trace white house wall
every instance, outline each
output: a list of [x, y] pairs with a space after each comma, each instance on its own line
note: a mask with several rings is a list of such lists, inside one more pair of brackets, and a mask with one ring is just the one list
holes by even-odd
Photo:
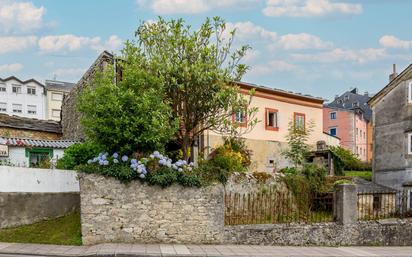
[[0, 192], [25, 192], [48, 193], [75, 192], [79, 192], [79, 185], [76, 171], [66, 170], [48, 169], [26, 168], [20, 167], [0, 166]]
[[[46, 96], [44, 87], [32, 81], [27, 83], [23, 84], [16, 80], [11, 79], [4, 82], [0, 82], [0, 84], [6, 84], [6, 92], [0, 92], [0, 103], [7, 103], [7, 108], [6, 112], [1, 112], [10, 115], [14, 115], [24, 117], [40, 119], [46, 119]], [[13, 104], [22, 104], [22, 113], [14, 113], [12, 109]], [[12, 85], [21, 85], [21, 93], [12, 93]], [[28, 105], [36, 105], [36, 114], [28, 114]], [[27, 94], [27, 86], [35, 87], [37, 93], [34, 95]]]

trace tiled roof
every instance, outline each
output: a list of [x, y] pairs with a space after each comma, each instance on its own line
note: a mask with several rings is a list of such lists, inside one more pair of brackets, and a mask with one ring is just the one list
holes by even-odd
[[61, 127], [60, 123], [56, 121], [46, 120], [42, 120], [36, 119], [17, 116], [12, 116], [5, 114], [0, 114], [0, 127], [4, 127], [20, 129], [32, 130], [37, 131], [50, 132], [54, 133], [61, 134]]
[[270, 93], [286, 95], [293, 97], [309, 100], [317, 101], [322, 103], [325, 99], [307, 94], [303, 94], [290, 91], [277, 88], [268, 87], [266, 86], [258, 85], [251, 83], [240, 81], [237, 82], [237, 84], [241, 86], [245, 86], [249, 88], [254, 88], [258, 90], [260, 89], [261, 90], [266, 91]]
[[68, 92], [75, 86], [75, 83], [66, 82], [60, 81], [50, 80], [46, 80], [45, 83], [46, 89], [49, 90], [54, 90]]
[[69, 140], [44, 140], [30, 139], [10, 138], [4, 137], [0, 137], [0, 144], [12, 146], [32, 147], [47, 148], [57, 148], [64, 149], [78, 142], [75, 141]]
[[38, 81], [34, 79], [24, 80], [26, 81], [21, 80], [18, 78], [14, 76], [9, 76], [9, 77], [2, 79], [4, 78], [0, 78], [0, 81], [3, 82], [7, 82], [9, 80], [15, 80], [22, 84], [26, 84], [30, 82], [32, 82], [36, 83], [41, 86], [44, 87], [46, 87], [43, 84]]
[[[368, 106], [368, 101], [370, 97], [371, 96], [367, 95], [358, 94], [356, 89], [353, 89], [353, 90], [345, 92], [345, 93], [335, 99], [335, 100], [328, 104], [326, 104], [326, 107], [333, 108], [337, 108], [341, 109], [350, 110], [361, 109], [363, 113], [365, 119], [369, 121], [372, 119], [372, 111], [369, 105]], [[355, 105], [353, 104], [356, 103]]]

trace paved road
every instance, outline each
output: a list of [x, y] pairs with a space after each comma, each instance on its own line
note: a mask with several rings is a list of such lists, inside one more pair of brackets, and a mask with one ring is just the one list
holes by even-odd
[[260, 256], [264, 257], [273, 256], [317, 256], [321, 257], [326, 256], [412, 256], [412, 247], [317, 247], [263, 246], [241, 245], [202, 245], [148, 244], [102, 244], [91, 246], [65, 246], [34, 244], [22, 244], [0, 243], [0, 257], [8, 257], [17, 256], [21, 257], [42, 256], [70, 257], [85, 256], [103, 256], [107, 257], [111, 256], [124, 257], [129, 256], [154, 257], [158, 256], [177, 257], [187, 257], [191, 256], [204, 257], [230, 257], [239, 256], [244, 257], [251, 256], [256, 257]]

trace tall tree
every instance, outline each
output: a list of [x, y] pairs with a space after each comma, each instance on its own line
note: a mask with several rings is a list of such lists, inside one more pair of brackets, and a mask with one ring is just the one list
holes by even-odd
[[149, 65], [151, 70], [163, 82], [166, 102], [170, 104], [174, 118], [178, 118], [179, 126], [177, 134], [177, 140], [181, 144], [184, 158], [188, 159], [190, 155], [190, 148], [196, 138], [205, 130], [221, 128], [229, 119], [231, 122], [233, 112], [248, 108], [248, 97], [240, 92], [239, 88], [236, 84], [246, 72], [248, 67], [240, 62], [250, 46], [242, 46], [238, 49], [232, 50], [235, 31], [227, 31], [224, 21], [218, 17], [211, 19], [207, 18], [198, 30], [194, 30], [181, 19], [167, 21], [159, 17], [157, 21], [141, 24], [136, 31], [137, 43], [128, 42], [128, 47], [133, 48], [145, 58]]

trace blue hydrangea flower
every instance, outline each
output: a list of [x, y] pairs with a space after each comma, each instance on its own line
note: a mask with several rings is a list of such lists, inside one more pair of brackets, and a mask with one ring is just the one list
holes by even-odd
[[88, 160], [87, 163], [89, 164], [93, 163], [93, 160]]
[[103, 163], [103, 165], [107, 166], [108, 164], [109, 166], [109, 161], [108, 160], [104, 160]]
[[128, 157], [125, 155], [122, 156], [122, 161], [125, 162], [128, 160]]
[[140, 174], [139, 178], [140, 177], [142, 179], [146, 178], [145, 177], [145, 175], [144, 174]]
[[112, 157], [115, 159], [119, 158], [118, 157], [118, 153], [116, 152], [114, 153], [113, 153]]
[[99, 165], [104, 165], [104, 160], [99, 160]]
[[138, 164], [137, 160], [135, 159], [131, 159], [131, 163], [134, 164]]
[[115, 164], [119, 163], [118, 159], [113, 159], [113, 163], [115, 163]]

